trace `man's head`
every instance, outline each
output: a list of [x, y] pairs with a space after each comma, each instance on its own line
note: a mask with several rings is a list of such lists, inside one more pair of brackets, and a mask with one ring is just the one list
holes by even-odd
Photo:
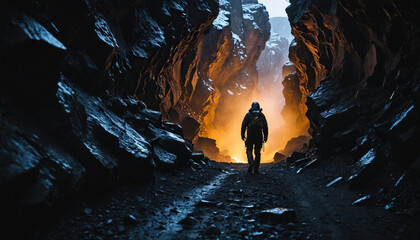
[[251, 108], [258, 108], [259, 110], [260, 106], [258, 102], [253, 102], [251, 106]]

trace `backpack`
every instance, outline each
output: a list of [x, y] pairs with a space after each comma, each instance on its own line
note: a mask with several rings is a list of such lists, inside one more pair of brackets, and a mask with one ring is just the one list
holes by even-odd
[[262, 129], [264, 127], [264, 123], [262, 114], [258, 111], [252, 111], [250, 116], [250, 120], [248, 126], [249, 129], [253, 129], [257, 130], [258, 129]]

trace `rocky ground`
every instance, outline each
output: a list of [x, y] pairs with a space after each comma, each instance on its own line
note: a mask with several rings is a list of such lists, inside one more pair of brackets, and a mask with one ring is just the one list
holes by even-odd
[[[65, 203], [63, 209], [57, 212], [59, 216], [36, 231], [27, 232], [27, 238], [34, 239], [419, 239], [420, 234], [416, 226], [418, 215], [404, 211], [385, 210], [386, 203], [381, 196], [383, 190], [372, 187], [358, 191], [350, 190], [342, 180], [327, 187], [330, 182], [338, 177], [337, 163], [325, 161], [310, 166], [301, 170], [299, 164], [281, 163], [263, 164], [259, 175], [249, 175], [246, 171], [246, 166], [241, 164], [223, 164], [210, 161], [200, 166], [187, 167], [180, 172], [172, 173], [157, 173], [153, 181], [141, 186], [132, 186], [120, 188], [100, 197]], [[265, 209], [288, 208], [285, 213], [277, 215], [261, 214]], [[368, 194], [372, 197], [366, 201], [354, 202]]]

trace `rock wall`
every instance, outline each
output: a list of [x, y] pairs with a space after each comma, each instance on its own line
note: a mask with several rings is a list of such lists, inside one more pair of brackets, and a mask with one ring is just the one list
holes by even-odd
[[291, 28], [290, 23], [287, 17], [272, 17], [271, 19], [270, 17], [271, 31], [272, 33], [276, 33], [284, 37], [288, 40], [289, 44], [294, 38], [293, 35], [291, 33]]
[[[258, 74], [256, 63], [270, 35], [270, 25], [267, 12], [264, 6], [256, 0], [221, 0], [219, 14], [208, 33], [200, 42], [194, 63], [198, 63], [190, 74], [196, 84], [192, 95], [178, 102], [172, 111], [169, 119], [182, 124], [182, 120], [192, 117], [200, 123], [198, 136], [216, 139], [219, 146], [224, 146], [230, 138], [229, 132], [232, 126], [227, 126], [233, 122], [232, 115], [236, 115], [238, 101], [250, 101], [251, 96], [257, 91]], [[240, 117], [247, 112], [247, 109], [242, 112]], [[225, 141], [221, 137], [222, 131], [224, 135]], [[230, 161], [229, 156], [223, 161]], [[239, 135], [234, 134], [240, 141]], [[197, 141], [197, 138], [191, 140]]]
[[191, 155], [192, 146], [183, 139], [182, 129], [177, 125], [163, 120], [160, 112], [151, 110], [161, 110], [164, 114], [181, 99], [190, 97], [197, 82], [188, 74], [194, 71], [197, 48], [218, 13], [217, 1], [176, 0], [164, 1], [57, 1], [41, 0], [37, 1], [2, 1], [0, 12], [0, 113], [1, 117], [0, 126], [0, 203], [1, 227], [6, 229], [27, 214], [53, 206], [57, 200], [77, 194], [93, 194], [124, 182], [133, 183], [150, 179], [156, 167], [164, 171], [173, 171], [177, 165], [196, 164], [191, 158], [200, 163], [204, 155], [197, 154]]
[[[344, 158], [351, 156], [355, 164], [350, 166], [347, 175], [347, 181], [353, 186], [364, 185], [379, 174], [391, 171], [386, 179], [393, 179], [394, 174], [404, 172], [413, 177], [420, 160], [417, 150], [420, 146], [419, 108], [420, 84], [419, 80], [420, 66], [418, 58], [420, 45], [418, 7], [414, 2], [389, 0], [383, 1], [345, 1], [291, 0], [291, 6], [286, 9], [292, 26], [292, 33], [297, 41], [290, 46], [290, 58], [297, 70], [296, 74], [289, 75], [288, 92], [298, 100], [295, 105], [289, 105], [288, 110], [296, 113], [301, 118], [306, 115], [310, 122], [310, 132], [314, 137], [320, 153], [327, 157], [340, 156]], [[306, 103], [308, 111], [302, 106]]]

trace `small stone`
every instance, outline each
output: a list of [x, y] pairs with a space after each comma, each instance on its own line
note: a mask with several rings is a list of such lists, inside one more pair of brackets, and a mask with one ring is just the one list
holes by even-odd
[[206, 234], [213, 235], [220, 235], [221, 233], [220, 229], [213, 224], [214, 225], [209, 226], [211, 227], [207, 229]]
[[134, 225], [139, 223], [138, 219], [134, 216], [130, 214], [131, 215], [128, 215], [123, 218], [123, 222], [128, 225]]
[[391, 211], [395, 210], [395, 203], [393, 202], [391, 202], [385, 206], [385, 210]]
[[261, 220], [274, 222], [275, 223], [288, 222], [292, 222], [296, 220], [296, 215], [294, 210], [293, 209], [281, 208], [275, 208], [273, 209], [265, 210], [259, 213], [258, 216]]
[[367, 204], [371, 199], [371, 195], [367, 195], [363, 197], [358, 199], [351, 204], [353, 205], [360, 205]]
[[250, 205], [246, 205], [242, 207], [250, 209], [255, 208], [255, 205], [251, 204]]
[[327, 188], [333, 185], [338, 182], [343, 180], [343, 177], [339, 177], [335, 179], [326, 185]]
[[88, 215], [92, 214], [93, 210], [92, 212], [92, 209], [88, 208], [85, 208], [84, 211], [85, 214]]
[[249, 231], [245, 228], [241, 228], [239, 231], [239, 234], [243, 236], [248, 235]]

